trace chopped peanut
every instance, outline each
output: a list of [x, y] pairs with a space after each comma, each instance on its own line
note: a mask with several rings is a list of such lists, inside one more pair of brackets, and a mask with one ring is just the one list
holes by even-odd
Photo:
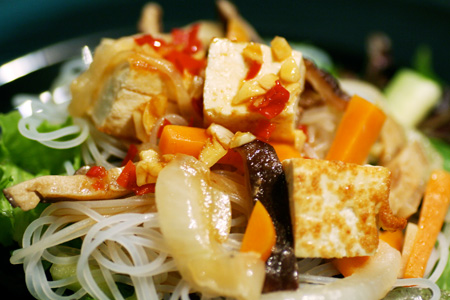
[[165, 165], [161, 160], [159, 154], [154, 150], [150, 149], [148, 150], [144, 150], [139, 153], [140, 161], [136, 165], [136, 182], [138, 186], [140, 186], [151, 183], [155, 183], [159, 173]]
[[236, 132], [230, 144], [230, 148], [235, 148], [239, 147], [256, 139], [256, 138], [252, 133], [248, 132]]
[[292, 50], [286, 39], [282, 37], [276, 36], [271, 42], [272, 52], [276, 60], [281, 61], [285, 60], [287, 58], [292, 55]]
[[213, 165], [218, 161], [224, 156], [225, 156], [230, 146], [230, 144], [233, 138], [234, 134], [226, 128], [220, 125], [216, 124], [211, 124], [207, 130], [209, 137], [199, 156], [199, 160], [205, 163], [209, 168]]
[[278, 76], [272, 73], [269, 73], [265, 75], [258, 79], [260, 86], [266, 90], [268, 90], [272, 88], [275, 84], [275, 82], [279, 79]]
[[280, 70], [280, 78], [285, 81], [293, 83], [294, 82], [299, 82], [299, 81], [301, 77], [300, 69], [295, 60], [293, 57], [288, 57], [282, 64]]
[[262, 88], [256, 80], [248, 80], [250, 81], [245, 81], [241, 88], [239, 90], [236, 96], [236, 97], [233, 98], [232, 103], [233, 105], [237, 105], [245, 102], [249, 100], [253, 97], [264, 95], [266, 92], [266, 90]]
[[261, 47], [259, 44], [253, 43], [249, 43], [243, 50], [242, 54], [245, 60], [248, 61], [253, 61], [257, 62], [261, 64], [263, 63], [263, 59]]

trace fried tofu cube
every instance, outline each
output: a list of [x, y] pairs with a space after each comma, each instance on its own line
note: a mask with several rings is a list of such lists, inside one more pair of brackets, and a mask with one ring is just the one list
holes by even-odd
[[98, 129], [104, 132], [115, 136], [127, 138], [135, 137], [135, 127], [132, 117], [133, 113], [140, 105], [152, 101], [153, 96], [165, 93], [165, 88], [160, 74], [156, 72], [144, 72], [138, 69], [133, 68], [126, 64], [124, 66], [115, 71], [103, 88], [95, 105], [92, 112], [92, 118]]
[[378, 238], [377, 217], [381, 204], [388, 199], [390, 186], [390, 173], [388, 169], [383, 167], [365, 165], [365, 166], [342, 162], [311, 159], [296, 158], [283, 161], [289, 192], [291, 216], [293, 225], [295, 251], [296, 257], [309, 257], [336, 258], [373, 255], [378, 247]]
[[[240, 131], [245, 132], [254, 130], [258, 123], [265, 117], [258, 113], [248, 109], [248, 103], [234, 100], [245, 83], [245, 80], [249, 67], [243, 54], [244, 50], [249, 44], [244, 42], [233, 42], [227, 39], [217, 38], [210, 45], [208, 57], [208, 63], [205, 74], [205, 82], [203, 95], [204, 103], [204, 117], [206, 126], [214, 123], [219, 124], [234, 132]], [[289, 62], [295, 61], [296, 70], [300, 76], [298, 82], [284, 82], [286, 89], [291, 93], [285, 108], [281, 113], [269, 120], [277, 126], [271, 137], [275, 141], [293, 142], [295, 140], [297, 120], [299, 107], [298, 106], [299, 97], [304, 85], [304, 69], [302, 54], [297, 51], [292, 51], [292, 56], [288, 57]], [[261, 49], [262, 57], [261, 69], [254, 78], [253, 92], [261, 94], [262, 86], [257, 86], [259, 82], [265, 75], [272, 74], [279, 77], [281, 68], [284, 62], [276, 60], [270, 47], [258, 43]]]

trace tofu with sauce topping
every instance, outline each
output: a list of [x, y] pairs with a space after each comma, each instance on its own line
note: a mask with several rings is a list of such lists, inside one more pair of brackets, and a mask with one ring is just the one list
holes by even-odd
[[[204, 117], [206, 125], [213, 123], [219, 124], [235, 132], [240, 131], [245, 132], [254, 130], [260, 120], [266, 118], [257, 112], [249, 111], [248, 102], [236, 103], [235, 99], [247, 80], [245, 80], [249, 67], [243, 54], [244, 50], [251, 43], [235, 42], [222, 38], [216, 38], [211, 42], [208, 57], [208, 63], [205, 75], [205, 83], [203, 95], [204, 103]], [[299, 73], [299, 79], [294, 82], [282, 82], [283, 86], [290, 92], [289, 100], [281, 113], [269, 121], [277, 126], [271, 137], [274, 141], [293, 142], [298, 134], [296, 128], [299, 111], [298, 103], [300, 94], [303, 88], [305, 71], [301, 52], [290, 50], [291, 56], [295, 62], [295, 67]], [[280, 71], [284, 61], [275, 58], [271, 47], [261, 44], [255, 44], [260, 46], [262, 57], [261, 69], [253, 79], [252, 92], [258, 96], [266, 92], [258, 83], [264, 86], [263, 80], [267, 79], [266, 75], [281, 77]]]
[[364, 166], [336, 161], [296, 158], [283, 161], [283, 167], [285, 171], [289, 190], [290, 206], [293, 228], [295, 251], [296, 257], [309, 257], [336, 258], [373, 255], [378, 247], [378, 238], [377, 217], [381, 204], [388, 199], [390, 186], [390, 171], [384, 167], [364, 165]]

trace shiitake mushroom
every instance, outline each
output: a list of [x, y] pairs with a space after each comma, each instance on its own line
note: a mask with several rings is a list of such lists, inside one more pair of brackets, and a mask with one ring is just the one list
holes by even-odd
[[254, 140], [239, 147], [235, 148], [243, 158], [251, 194], [254, 201], [260, 201], [264, 206], [268, 212], [274, 224], [276, 235], [276, 243], [272, 251], [271, 255], [266, 262], [266, 273], [263, 292], [270, 292], [282, 290], [294, 290], [298, 288], [298, 273], [295, 254], [293, 248], [293, 239], [292, 226], [289, 205], [289, 196], [284, 171], [276, 153], [273, 147], [269, 144], [259, 140]]

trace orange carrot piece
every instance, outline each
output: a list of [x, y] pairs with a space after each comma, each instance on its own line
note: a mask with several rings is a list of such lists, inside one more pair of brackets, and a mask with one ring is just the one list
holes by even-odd
[[161, 154], [172, 154], [181, 153], [193, 156], [198, 158], [208, 138], [206, 131], [206, 129], [193, 127], [174, 125], [166, 125], [161, 133], [161, 137], [159, 143], [159, 147]]
[[242, 174], [244, 173], [244, 162], [241, 155], [235, 150], [233, 149], [228, 149], [227, 153], [218, 161], [219, 164], [223, 164], [230, 165], [236, 168], [236, 171]]
[[354, 94], [350, 101], [339, 125], [334, 139], [326, 158], [328, 160], [338, 160], [351, 163], [362, 164], [364, 163], [369, 153], [371, 147], [375, 142], [384, 123], [386, 116], [383, 111], [374, 104]]
[[450, 173], [443, 170], [436, 170], [431, 173], [430, 179], [427, 184], [418, 223], [418, 229], [404, 273], [404, 278], [419, 278], [423, 277], [428, 260], [436, 241], [444, 221], [450, 202]]
[[403, 240], [403, 234], [402, 230], [397, 230], [392, 232], [390, 231], [386, 231], [380, 232], [379, 238], [384, 241], [387, 243], [392, 247], [400, 251], [402, 250]]
[[402, 250], [401, 267], [400, 265], [399, 276], [401, 278], [403, 278], [407, 263], [413, 247], [416, 235], [418, 230], [418, 226], [414, 223], [409, 222], [406, 227], [406, 228], [403, 245]]
[[341, 274], [345, 277], [347, 277], [351, 275], [357, 270], [363, 266], [368, 260], [370, 256], [359, 256], [357, 257], [349, 257], [339, 258], [332, 260], [332, 263]]
[[259, 200], [255, 204], [248, 223], [243, 239], [240, 251], [243, 252], [255, 252], [260, 254], [263, 261], [266, 261], [271, 254], [272, 248], [275, 244], [276, 240], [276, 234], [274, 225], [270, 216], [265, 208]]
[[291, 158], [298, 158], [302, 157], [301, 154], [293, 145], [284, 143], [270, 142], [270, 143], [274, 148], [280, 161]]

